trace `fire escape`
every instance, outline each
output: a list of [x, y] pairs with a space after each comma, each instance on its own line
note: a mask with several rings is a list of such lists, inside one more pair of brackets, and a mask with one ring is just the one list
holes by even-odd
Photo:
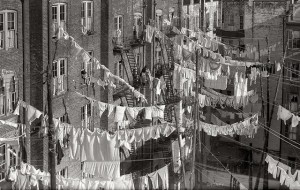
[[[114, 54], [117, 54], [121, 56], [121, 62], [125, 70], [126, 75], [129, 83], [130, 84], [137, 90], [139, 90], [140, 86], [140, 81], [136, 59], [135, 52], [134, 54], [133, 48], [143, 46], [144, 44], [143, 40], [142, 39], [142, 35], [138, 36], [133, 35], [132, 37], [124, 38], [123, 37], [122, 43], [118, 43], [114, 42], [115, 47], [114, 48]], [[132, 107], [136, 106], [136, 102], [132, 91], [126, 86], [118, 86], [113, 95], [113, 97], [114, 101], [120, 98], [123, 104], [129, 106], [127, 107]], [[126, 101], [123, 100], [125, 99]]]

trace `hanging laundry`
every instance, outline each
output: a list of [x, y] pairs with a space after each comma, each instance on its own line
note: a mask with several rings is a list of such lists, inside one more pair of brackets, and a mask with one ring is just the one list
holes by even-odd
[[147, 175], [150, 179], [152, 183], [152, 189], [159, 189], [158, 178], [158, 172], [156, 171], [154, 172], [153, 172]]
[[217, 136], [218, 134], [223, 135], [228, 135], [232, 136], [235, 134], [240, 135], [244, 135], [249, 137], [253, 137], [254, 134], [257, 133], [258, 125], [258, 118], [257, 114], [253, 116], [244, 120], [244, 121], [236, 123], [230, 125], [228, 124], [223, 126], [215, 125], [210, 124], [206, 123], [200, 121], [199, 124], [198, 128], [201, 132], [202, 128], [208, 135], [213, 136]]
[[64, 155], [61, 145], [59, 141], [57, 141], [56, 146], [57, 160], [57, 165], [60, 165], [60, 163], [62, 159], [64, 156]]
[[281, 66], [280, 62], [275, 62], [276, 67], [276, 71], [280, 71], [281, 70]]
[[113, 162], [115, 161], [109, 162], [84, 162], [82, 171], [86, 174], [88, 174], [92, 175], [96, 178], [98, 178], [102, 181], [108, 181], [116, 179], [120, 177], [120, 162]]
[[279, 105], [278, 108], [277, 116], [277, 120], [280, 119], [281, 119], [285, 122], [283, 123], [286, 124], [286, 120], [290, 119], [293, 115], [290, 111]]
[[206, 97], [206, 96], [199, 93], [198, 95], [198, 99], [199, 105], [202, 109], [205, 105]]
[[152, 106], [152, 118], [158, 118], [163, 119], [164, 117], [164, 115], [165, 105], [162, 105], [158, 106]]
[[145, 41], [149, 43], [152, 43], [152, 39], [155, 31], [155, 28], [149, 25], [146, 25], [146, 36]]
[[146, 107], [145, 110], [145, 117], [144, 115], [145, 119], [150, 120], [152, 120], [152, 107]]
[[99, 111], [99, 117], [101, 118], [102, 115], [107, 108], [108, 105], [105, 103], [98, 101]]
[[293, 114], [292, 118], [292, 122], [291, 127], [295, 127], [298, 126], [300, 119], [300, 117]]
[[6, 125], [16, 128], [18, 128], [18, 124], [16, 123], [5, 120], [0, 120], [0, 124]]
[[115, 120], [113, 121], [118, 122], [119, 122], [123, 121], [126, 108], [127, 107], [117, 106], [116, 107]]
[[205, 87], [217, 89], [222, 90], [226, 90], [227, 88], [227, 77], [225, 76], [219, 76], [218, 75], [217, 80], [215, 80], [205, 79], [204, 85]]
[[131, 121], [136, 120], [137, 117], [139, 113], [142, 109], [145, 109], [142, 107], [127, 107], [126, 112], [129, 117], [129, 118]]
[[[292, 168], [274, 159], [269, 155], [267, 155], [265, 160], [268, 164], [268, 172], [273, 175], [274, 180], [275, 179], [279, 177], [279, 181], [281, 185], [284, 185], [290, 188], [291, 189], [298, 189], [300, 188], [300, 184], [297, 179], [297, 177], [300, 171], [298, 170], [296, 170], [294, 174], [292, 174], [291, 169]], [[276, 174], [277, 172], [277, 176]]]
[[139, 190], [149, 190], [150, 189], [148, 176], [143, 176], [139, 178]]
[[[114, 110], [116, 106], [111, 104], [108, 104], [108, 117], [110, 117], [111, 113], [114, 113]], [[114, 115], [114, 117], [115, 117], [115, 116]]]
[[211, 120], [212, 124], [222, 126], [226, 125], [228, 124], [224, 122], [217, 117], [213, 114], [211, 114]]

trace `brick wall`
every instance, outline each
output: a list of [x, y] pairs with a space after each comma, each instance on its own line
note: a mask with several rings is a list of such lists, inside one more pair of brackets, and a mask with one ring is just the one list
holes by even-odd
[[13, 48], [7, 50], [5, 49], [1, 49], [0, 52], [0, 71], [3, 69], [11, 71], [15, 71], [18, 79], [19, 87], [18, 92], [19, 90], [19, 96], [22, 100], [23, 94], [23, 50], [22, 21], [22, 5], [20, 0], [1, 0], [0, 5], [0, 12], [6, 10], [12, 10], [17, 12], [16, 25], [16, 33], [17, 31], [16, 38], [16, 46]]

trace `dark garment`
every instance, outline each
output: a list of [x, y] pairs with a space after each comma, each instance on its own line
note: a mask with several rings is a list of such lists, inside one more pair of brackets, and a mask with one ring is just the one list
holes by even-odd
[[58, 140], [56, 146], [57, 160], [57, 165], [59, 165], [61, 161], [64, 156], [64, 154], [61, 146], [59, 141]]

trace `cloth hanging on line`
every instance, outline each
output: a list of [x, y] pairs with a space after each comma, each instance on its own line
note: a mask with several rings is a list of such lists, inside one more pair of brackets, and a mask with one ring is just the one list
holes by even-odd
[[277, 119], [278, 120], [280, 119], [284, 121], [284, 124], [286, 124], [286, 121], [290, 119], [291, 117], [292, 119], [292, 125], [290, 126], [294, 127], [298, 126], [298, 125], [300, 121], [300, 117], [294, 114], [290, 111], [280, 105], [278, 106]]
[[299, 177], [300, 171], [298, 170], [296, 170], [294, 174], [292, 174], [291, 169], [292, 168], [274, 159], [269, 155], [267, 155], [265, 159], [265, 160], [268, 164], [268, 171], [275, 179], [279, 177], [279, 180], [281, 185], [285, 185], [291, 189], [300, 189], [300, 184], [299, 179], [300, 181], [300, 175]]
[[225, 76], [219, 76], [218, 75], [217, 80], [215, 80], [205, 79], [204, 86], [208, 88], [210, 88], [222, 90], [226, 90], [227, 88], [227, 77]]
[[96, 131], [92, 132], [85, 128], [81, 133], [81, 130], [73, 127], [71, 130], [70, 139], [70, 148], [69, 146], [70, 151], [69, 156], [71, 159], [92, 162], [101, 162], [97, 166], [98, 170], [97, 175], [102, 178], [110, 180], [112, 179], [116, 179], [120, 177], [120, 162], [118, 142], [118, 134], [111, 135], [107, 132], [100, 133]]
[[199, 121], [199, 125], [198, 128], [201, 132], [202, 128], [207, 134], [211, 136], [224, 135], [228, 135], [232, 136], [235, 134], [240, 135], [244, 135], [249, 137], [253, 137], [256, 132], [257, 134], [258, 124], [258, 117], [256, 113], [255, 115], [251, 117], [244, 120], [244, 121], [232, 124], [229, 125], [229, 124], [222, 126], [214, 125], [202, 122], [203, 121]]
[[256, 100], [252, 100], [255, 96], [255, 94], [253, 90], [249, 91], [245, 97], [244, 95], [244, 101], [239, 101], [239, 103], [237, 103], [236, 98], [235, 96], [228, 96], [217, 92], [211, 89], [205, 88], [207, 89], [202, 88], [201, 91], [202, 94], [206, 96], [205, 99], [205, 106], [211, 106], [216, 107], [217, 103], [218, 104], [222, 107], [226, 106], [235, 108], [236, 109], [237, 109], [242, 106], [246, 106], [249, 102], [250, 100], [252, 102]]
[[[111, 87], [115, 87], [115, 85], [113, 83], [113, 79], [114, 79], [122, 83], [128, 87], [132, 91], [134, 95], [137, 99], [147, 103], [145, 96], [138, 91], [123, 79], [111, 73], [110, 70], [103, 65], [101, 65], [99, 61], [94, 57], [89, 56], [89, 55], [86, 51], [82, 49], [72, 36], [69, 36], [67, 32], [66, 32], [61, 26], [60, 29], [62, 33], [65, 40], [71, 40], [73, 49], [80, 50], [75, 52], [75, 57], [77, 59], [78, 54], [82, 51], [81, 55], [83, 59], [84, 60], [86, 61], [87, 60], [86, 56], [87, 56], [95, 62], [97, 70], [98, 69], [103, 69], [105, 72], [106, 80], [107, 78], [106, 85], [110, 85]], [[74, 55], [74, 54], [70, 53], [73, 55]]]

